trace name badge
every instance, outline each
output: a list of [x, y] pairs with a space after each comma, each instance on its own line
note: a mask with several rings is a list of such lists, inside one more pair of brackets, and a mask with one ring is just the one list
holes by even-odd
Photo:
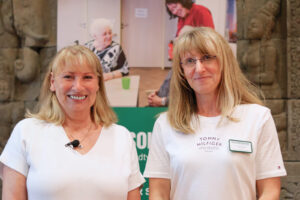
[[251, 153], [252, 153], [252, 143], [250, 141], [246, 141], [236, 140], [229, 139], [229, 150], [233, 152]]

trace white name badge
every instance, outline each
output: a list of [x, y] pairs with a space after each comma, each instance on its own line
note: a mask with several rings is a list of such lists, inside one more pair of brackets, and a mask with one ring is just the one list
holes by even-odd
[[252, 153], [252, 143], [250, 141], [246, 141], [236, 140], [229, 139], [229, 150], [233, 152], [251, 153]]

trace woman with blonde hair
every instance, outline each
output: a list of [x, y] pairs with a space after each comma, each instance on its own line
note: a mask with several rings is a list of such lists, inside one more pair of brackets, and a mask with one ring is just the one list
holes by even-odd
[[115, 124], [116, 116], [108, 104], [103, 83], [102, 67], [97, 56], [87, 48], [82, 46], [71, 46], [60, 50], [54, 58], [45, 77], [41, 91], [37, 112], [27, 114], [28, 118], [19, 122], [14, 129], [0, 158], [0, 175], [3, 181], [2, 199], [21, 199], [38, 200], [42, 199], [53, 200], [80, 199], [133, 200], [140, 199], [139, 187], [145, 182], [140, 172], [135, 144], [129, 131], [125, 128]]
[[168, 111], [160, 116], [155, 124], [152, 136], [152, 140], [144, 176], [149, 178], [150, 200], [159, 199], [192, 199], [230, 200], [237, 199], [278, 199], [280, 191], [280, 176], [286, 175], [274, 122], [269, 109], [263, 106], [257, 95], [256, 90], [243, 75], [228, 43], [213, 29], [202, 27], [188, 32], [179, 37], [175, 44], [173, 62], [173, 75], [171, 81], [170, 102]]

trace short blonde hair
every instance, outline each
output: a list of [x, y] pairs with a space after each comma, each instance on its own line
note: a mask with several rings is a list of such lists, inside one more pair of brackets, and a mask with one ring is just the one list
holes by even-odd
[[254, 103], [258, 104], [262, 104], [256, 89], [244, 76], [240, 69], [237, 61], [229, 45], [222, 36], [212, 29], [207, 27], [199, 27], [201, 28], [196, 28], [181, 35], [175, 43], [173, 55], [173, 73], [170, 85], [170, 102], [167, 115], [170, 123], [173, 128], [184, 133], [193, 133], [194, 131], [193, 126], [191, 125], [193, 117], [197, 116], [198, 109], [194, 90], [190, 86], [187, 81], [180, 63], [181, 61], [181, 56], [188, 52], [195, 51], [203, 55], [213, 55], [217, 58], [221, 71], [221, 78], [218, 89], [217, 104], [222, 116], [234, 120], [231, 116], [234, 107], [240, 104]]
[[43, 84], [41, 88], [39, 100], [36, 110], [36, 113], [32, 113], [27, 111], [26, 117], [34, 117], [42, 120], [60, 125], [64, 124], [65, 115], [59, 103], [55, 93], [50, 90], [51, 73], [55, 74], [62, 68], [67, 66], [78, 65], [80, 66], [84, 64], [88, 65], [92, 69], [93, 69], [98, 78], [99, 90], [97, 91], [95, 103], [91, 108], [91, 117], [94, 123], [108, 126], [117, 121], [116, 115], [109, 106], [103, 82], [102, 67], [98, 58], [94, 53], [87, 48], [83, 46], [77, 45], [66, 47], [59, 51], [53, 59], [49, 66], [48, 70], [45, 76]]
[[89, 30], [90, 35], [93, 37], [97, 34], [98, 34], [103, 31], [106, 27], [109, 27], [112, 31], [113, 25], [113, 24], [110, 20], [103, 18], [99, 18], [95, 19], [91, 22]]

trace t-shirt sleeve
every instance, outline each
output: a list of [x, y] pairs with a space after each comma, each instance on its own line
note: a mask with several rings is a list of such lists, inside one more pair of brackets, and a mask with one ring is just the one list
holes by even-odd
[[159, 118], [155, 123], [152, 135], [151, 143], [147, 160], [146, 167], [144, 173], [144, 177], [155, 178], [166, 178], [170, 179], [170, 160], [168, 152], [166, 151], [166, 147], [163, 138], [164, 130], [161, 123]]
[[3, 166], [5, 165], [13, 169], [22, 174], [26, 177], [27, 176], [29, 167], [27, 163], [26, 156], [26, 150], [25, 152], [26, 147], [26, 143], [22, 136], [21, 131], [21, 123], [18, 123], [14, 129], [2, 153], [0, 157], [0, 176], [2, 180], [3, 174]]
[[269, 110], [265, 117], [265, 122], [262, 127], [260, 135], [258, 139], [258, 142], [256, 158], [256, 180], [274, 177], [285, 176], [286, 172], [283, 161], [281, 152], [277, 133], [275, 124], [270, 112]]
[[129, 177], [128, 191], [130, 191], [142, 185], [145, 181], [145, 180], [142, 175], [140, 171], [138, 158], [136, 148], [135, 141], [134, 143], [133, 138], [130, 138], [131, 142], [130, 149], [131, 147], [131, 173]]

